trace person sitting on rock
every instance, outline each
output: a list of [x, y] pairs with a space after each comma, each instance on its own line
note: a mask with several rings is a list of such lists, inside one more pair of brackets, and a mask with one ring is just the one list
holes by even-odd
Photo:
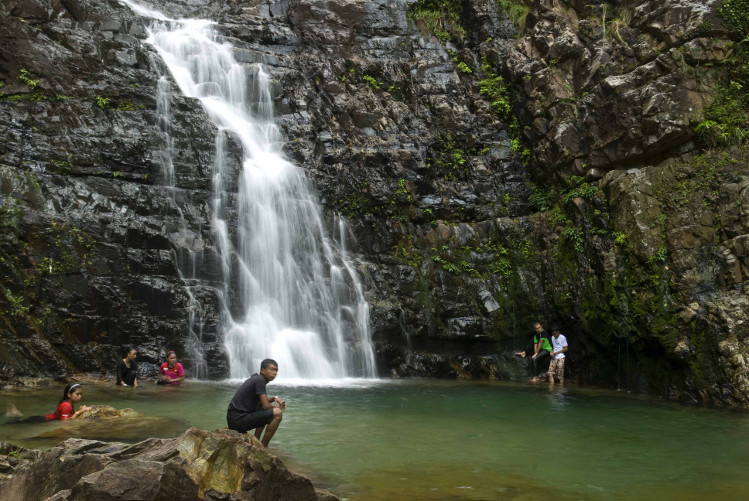
[[177, 362], [177, 357], [175, 352], [170, 350], [166, 353], [167, 362], [163, 363], [160, 368], [160, 384], [167, 384], [178, 385], [185, 379], [184, 370], [182, 364]]
[[[236, 392], [228, 407], [227, 414], [227, 423], [229, 429], [244, 433], [254, 429], [256, 438], [260, 439], [264, 428], [265, 433], [261, 441], [264, 446], [268, 447], [269, 443], [280, 424], [287, 403], [277, 396], [270, 397], [266, 396], [266, 384], [275, 379], [278, 373], [278, 363], [271, 359], [266, 359], [261, 362], [260, 373], [253, 374], [250, 378], [246, 380]], [[272, 406], [271, 402], [276, 402], [277, 406]]]
[[533, 361], [533, 376], [532, 381], [538, 381], [539, 368], [539, 362], [545, 362], [545, 359], [550, 358], [552, 347], [539, 321], [533, 324], [534, 332], [532, 342], [527, 346], [525, 350], [514, 353], [524, 358], [525, 358], [527, 354], [533, 353], [531, 357]]
[[138, 352], [132, 348], [128, 348], [125, 358], [119, 361], [117, 365], [117, 377], [116, 384], [122, 386], [138, 386], [137, 381], [137, 374], [138, 366], [135, 360]]
[[23, 419], [23, 413], [18, 410], [12, 403], [8, 405], [6, 416], [13, 418], [4, 424], [14, 424], [43, 422], [53, 420], [65, 420], [77, 418], [84, 412], [91, 410], [89, 406], [82, 406], [75, 412], [73, 405], [81, 400], [82, 396], [81, 384], [77, 383], [69, 383], [64, 389], [63, 397], [54, 413], [43, 415], [45, 416], [30, 416]]

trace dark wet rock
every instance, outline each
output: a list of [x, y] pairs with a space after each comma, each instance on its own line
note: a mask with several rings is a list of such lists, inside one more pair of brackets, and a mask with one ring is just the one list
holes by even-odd
[[[7, 498], [22, 501], [52, 499], [66, 501], [137, 499], [145, 500], [254, 499], [282, 500], [288, 499], [333, 501], [337, 498], [329, 493], [315, 489], [309, 479], [289, 471], [278, 458], [272, 455], [253, 437], [226, 430], [208, 432], [192, 428], [176, 439], [149, 439], [133, 445], [78, 439], [70, 439], [45, 452], [21, 450], [18, 454], [25, 462], [0, 482], [0, 487]], [[1, 444], [0, 451], [18, 450], [7, 444]], [[0, 455], [0, 469], [4, 456]]]

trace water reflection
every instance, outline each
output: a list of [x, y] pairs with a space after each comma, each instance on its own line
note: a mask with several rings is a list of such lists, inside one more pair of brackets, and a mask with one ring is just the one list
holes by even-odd
[[569, 407], [570, 403], [569, 399], [567, 395], [569, 391], [567, 387], [557, 385], [549, 386], [549, 393], [546, 395], [547, 401], [551, 409], [557, 411], [564, 411]]

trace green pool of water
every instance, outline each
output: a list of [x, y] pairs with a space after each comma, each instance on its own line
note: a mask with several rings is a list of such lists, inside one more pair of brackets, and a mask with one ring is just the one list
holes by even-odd
[[[749, 499], [749, 414], [683, 406], [642, 397], [570, 387], [550, 389], [547, 385], [414, 380], [352, 383], [334, 387], [295, 386], [272, 383], [267, 390], [287, 400], [288, 410], [270, 448], [296, 470], [308, 475], [318, 485], [350, 500], [490, 500], [603, 499], [660, 500]], [[129, 407], [145, 414], [167, 418], [160, 425], [141, 428], [134, 424], [105, 430], [93, 430], [88, 437], [135, 442], [148, 436], [175, 437], [191, 425], [210, 430], [223, 427], [226, 406], [239, 382], [229, 383], [189, 383], [179, 387], [142, 386], [138, 389], [86, 384], [82, 403]], [[0, 393], [0, 405], [12, 402], [27, 415], [53, 412], [63, 385]], [[54, 446], [62, 437], [39, 438], [61, 428], [58, 422], [30, 425], [1, 425], [0, 439], [27, 447], [44, 448]]]

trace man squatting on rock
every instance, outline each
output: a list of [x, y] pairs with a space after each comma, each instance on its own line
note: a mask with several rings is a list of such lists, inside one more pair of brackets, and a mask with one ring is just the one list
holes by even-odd
[[[255, 429], [255, 438], [260, 439], [264, 428], [265, 433], [261, 441], [266, 448], [279, 426], [287, 403], [277, 396], [268, 398], [266, 394], [266, 384], [276, 378], [278, 371], [278, 363], [271, 359], [266, 359], [261, 362], [260, 374], [254, 374], [243, 383], [241, 387], [237, 390], [228, 407], [227, 414], [227, 420], [228, 428], [243, 433]], [[272, 406], [270, 402], [277, 402], [276, 407]]]
[[538, 381], [539, 368], [539, 361], [543, 364], [550, 355], [552, 348], [547, 336], [540, 322], [533, 323], [534, 333], [532, 341], [525, 350], [514, 353], [524, 358], [525, 358], [527, 354], [533, 353], [532, 357], [533, 363], [533, 380], [534, 382]]

